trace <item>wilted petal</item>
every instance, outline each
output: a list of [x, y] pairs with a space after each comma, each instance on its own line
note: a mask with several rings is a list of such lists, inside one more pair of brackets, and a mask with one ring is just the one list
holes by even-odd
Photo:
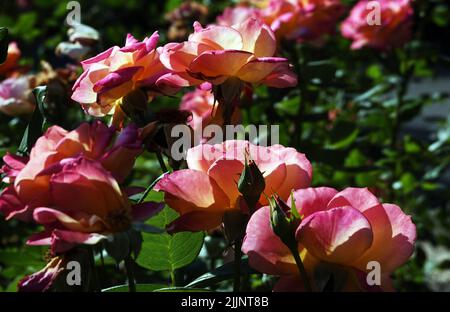
[[74, 217], [71, 216], [59, 210], [44, 207], [40, 207], [35, 209], [33, 213], [33, 217], [36, 222], [43, 225], [51, 225], [57, 223], [67, 229], [72, 231], [89, 232], [101, 231], [103, 227], [99, 218], [94, 215], [90, 215], [79, 211], [73, 211]]
[[21, 280], [18, 284], [18, 292], [44, 292], [48, 290], [52, 285], [58, 276], [64, 269], [63, 262], [63, 258], [55, 257], [41, 270], [37, 272], [27, 276]]
[[32, 210], [30, 206], [23, 203], [20, 198], [16, 192], [14, 186], [7, 186], [0, 194], [0, 212], [5, 216], [6, 220], [8, 220], [14, 217], [20, 220], [25, 221], [32, 221]]
[[142, 203], [136, 204], [132, 206], [132, 216], [134, 221], [144, 221], [154, 216], [160, 212], [164, 207], [164, 203], [150, 202], [146, 202]]

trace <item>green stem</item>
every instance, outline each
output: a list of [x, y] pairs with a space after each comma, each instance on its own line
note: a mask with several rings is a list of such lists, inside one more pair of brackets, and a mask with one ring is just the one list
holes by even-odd
[[167, 167], [162, 156], [161, 152], [157, 151], [156, 154], [158, 161], [163, 172], [164, 173], [168, 171]]
[[134, 267], [134, 262], [130, 255], [128, 255], [125, 259], [124, 261], [127, 275], [128, 280], [129, 292], [136, 292], [136, 288], [134, 276], [133, 265]]
[[175, 271], [173, 270], [170, 271], [171, 283], [172, 287], [175, 287], [176, 286], [176, 282]]
[[242, 238], [237, 238], [234, 244], [234, 277], [233, 288], [233, 292], [238, 292], [240, 291], [241, 283], [241, 261], [242, 253], [241, 249], [242, 245]]
[[307, 292], [312, 292], [312, 288], [309, 281], [307, 273], [301, 259], [296, 245], [295, 248], [293, 248], [289, 247], [290, 250], [292, 254], [293, 255], [299, 271], [301, 279], [302, 279], [304, 287]]

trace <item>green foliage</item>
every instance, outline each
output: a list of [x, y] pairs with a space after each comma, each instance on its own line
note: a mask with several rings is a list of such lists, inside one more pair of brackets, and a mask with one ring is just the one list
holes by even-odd
[[[157, 271], [168, 271], [172, 272], [189, 264], [196, 258], [203, 244], [204, 233], [200, 232], [196, 233], [186, 232], [181, 232], [171, 235], [166, 233], [156, 234], [143, 233], [143, 239], [142, 250], [137, 259], [137, 263], [143, 267]], [[166, 206], [159, 214], [148, 221], [149, 225], [159, 228], [163, 228], [178, 217], [177, 213], [173, 210]], [[156, 195], [151, 194], [148, 198], [151, 198]]]

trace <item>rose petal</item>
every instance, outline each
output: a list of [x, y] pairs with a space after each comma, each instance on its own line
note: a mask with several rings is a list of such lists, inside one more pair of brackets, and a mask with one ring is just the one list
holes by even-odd
[[270, 28], [259, 20], [255, 18], [249, 18], [244, 22], [237, 25], [233, 26], [241, 35], [243, 39], [243, 46], [242, 50], [247, 51], [253, 53], [257, 57], [270, 57], [274, 55], [276, 48], [276, 39], [274, 34]]
[[351, 207], [347, 207], [335, 208], [325, 211], [316, 212], [303, 220], [296, 233], [297, 240], [305, 246], [308, 251], [314, 256], [322, 260], [329, 262], [346, 265], [353, 263], [355, 259], [359, 258], [371, 246], [373, 238], [370, 223], [361, 212]]
[[206, 174], [195, 170], [186, 169], [176, 171], [163, 177], [157, 184], [154, 189], [157, 191], [165, 191], [165, 201], [169, 206], [177, 211], [181, 214], [199, 210], [207, 213], [214, 212], [223, 212], [230, 207], [229, 199], [213, 179]]
[[201, 54], [190, 63], [189, 71], [193, 73], [198, 73], [206, 77], [216, 78], [222, 76], [234, 76], [248, 61], [253, 56], [249, 52], [237, 50], [218, 50], [216, 51], [208, 51]]

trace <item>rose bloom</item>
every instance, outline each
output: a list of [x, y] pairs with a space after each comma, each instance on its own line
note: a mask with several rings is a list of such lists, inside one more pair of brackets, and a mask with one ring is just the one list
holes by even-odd
[[[221, 106], [216, 102], [215, 104], [214, 95], [210, 89], [196, 88], [195, 90], [187, 93], [182, 97], [180, 105], [180, 110], [189, 111], [192, 115], [187, 124], [194, 130], [194, 135], [198, 135], [197, 139], [202, 139], [202, 130], [207, 126], [211, 124], [222, 126], [224, 125], [223, 115], [221, 112]], [[240, 111], [237, 107], [232, 114], [231, 121], [232, 124], [237, 124], [241, 116]]]
[[256, 8], [243, 5], [238, 5], [240, 6], [226, 8], [221, 15], [217, 17], [216, 21], [217, 25], [226, 26], [238, 25], [244, 22], [250, 18], [259, 18], [260, 13], [258, 9]]
[[322, 36], [334, 32], [338, 19], [342, 14], [344, 8], [340, 0], [271, 0], [265, 8], [261, 9], [260, 14], [262, 20], [270, 26], [277, 36], [277, 38], [285, 38], [289, 40], [310, 41], [320, 40]]
[[164, 46], [160, 59], [164, 66], [172, 72], [159, 78], [161, 83], [179, 87], [198, 85], [206, 81], [218, 86], [233, 77], [247, 83], [264, 84], [268, 86], [281, 88], [295, 86], [297, 82], [297, 77], [292, 71], [287, 59], [274, 56], [276, 48], [276, 42], [274, 34], [268, 26], [255, 19], [249, 19], [242, 23], [231, 27], [213, 25], [203, 28], [198, 22], [194, 23], [195, 32], [189, 36], [189, 40], [181, 43], [170, 43]]
[[[246, 150], [264, 176], [266, 186], [264, 192], [267, 196], [277, 193], [286, 199], [292, 190], [308, 187], [311, 181], [312, 171], [311, 164], [304, 155], [291, 148], [286, 148], [280, 145], [274, 145], [269, 147], [257, 146], [243, 140], [229, 140], [217, 145], [203, 144], [189, 149], [187, 153], [187, 161], [188, 169], [179, 170], [167, 175], [156, 184], [155, 190], [165, 192], [165, 202], [180, 214], [179, 218], [169, 225], [168, 230], [172, 232], [185, 231], [197, 231], [214, 229], [221, 224], [223, 216], [227, 212], [240, 209], [240, 194], [237, 187], [237, 182], [244, 168], [244, 160]], [[267, 205], [267, 199], [262, 193], [257, 206]]]
[[141, 42], [137, 41], [132, 35], [128, 34], [125, 46], [121, 48], [116, 46], [109, 49], [94, 57], [81, 62], [84, 71], [75, 83], [73, 87], [72, 99], [80, 103], [88, 114], [99, 117], [102, 116], [115, 114], [119, 116], [124, 113], [118, 107], [120, 99], [136, 88], [146, 88], [150, 89], [154, 88], [155, 83], [161, 74], [167, 72], [159, 61], [159, 54], [156, 48], [159, 37], [156, 31], [151, 37], [145, 39]]
[[410, 40], [412, 33], [413, 10], [410, 0], [383, 0], [377, 1], [380, 7], [380, 25], [374, 24], [370, 25], [368, 21], [376, 22], [376, 18], [373, 18], [376, 11], [373, 7], [367, 5], [371, 2], [367, 0], [362, 0], [357, 3], [355, 7], [351, 10], [350, 16], [344, 21], [341, 27], [341, 31], [343, 36], [353, 41], [351, 47], [353, 49], [359, 49], [363, 47], [369, 47], [380, 50], [388, 50], [392, 48], [400, 47]]
[[30, 78], [27, 76], [23, 76], [16, 78], [10, 78], [6, 79], [0, 83], [0, 112], [12, 116], [25, 115], [33, 112], [35, 107], [30, 85]]
[[36, 245], [51, 244], [53, 253], [63, 252], [76, 243], [93, 244], [104, 238], [104, 234], [124, 230], [130, 225], [133, 218], [151, 212], [156, 206], [150, 202], [132, 207], [126, 196], [126, 190], [122, 190], [119, 185], [132, 169], [136, 157], [142, 150], [137, 128], [131, 125], [124, 129], [113, 143], [114, 130], [99, 122], [90, 125], [85, 123], [73, 131], [69, 132], [57, 126], [50, 127], [44, 135], [38, 139], [28, 158], [7, 154], [3, 159], [6, 165], [1, 170], [6, 176], [5, 182], [10, 184], [0, 195], [0, 210], [7, 219], [15, 218], [25, 221], [34, 221], [45, 226], [45, 231], [32, 237], [28, 243]]
[[[315, 270], [322, 264], [334, 264], [346, 271], [348, 276], [344, 289], [348, 291], [363, 290], [378, 290], [366, 284], [367, 264], [372, 261], [377, 261], [381, 266], [381, 290], [393, 290], [389, 276], [397, 268], [404, 264], [412, 254], [416, 237], [416, 228], [409, 217], [397, 205], [380, 203], [376, 197], [365, 188], [348, 188], [340, 192], [326, 187], [299, 189], [293, 193], [296, 207], [303, 218], [296, 231], [300, 256], [312, 283]], [[267, 206], [260, 209], [253, 214], [248, 224], [242, 249], [249, 257], [250, 265], [257, 270], [268, 274], [281, 276], [275, 287], [275, 291], [299, 291], [304, 290], [295, 261], [289, 250], [273, 232], [270, 222], [270, 208]]]
[[4, 75], [16, 68], [21, 55], [21, 52], [15, 42], [12, 42], [8, 44], [7, 57], [4, 63], [0, 64], [0, 75]]

